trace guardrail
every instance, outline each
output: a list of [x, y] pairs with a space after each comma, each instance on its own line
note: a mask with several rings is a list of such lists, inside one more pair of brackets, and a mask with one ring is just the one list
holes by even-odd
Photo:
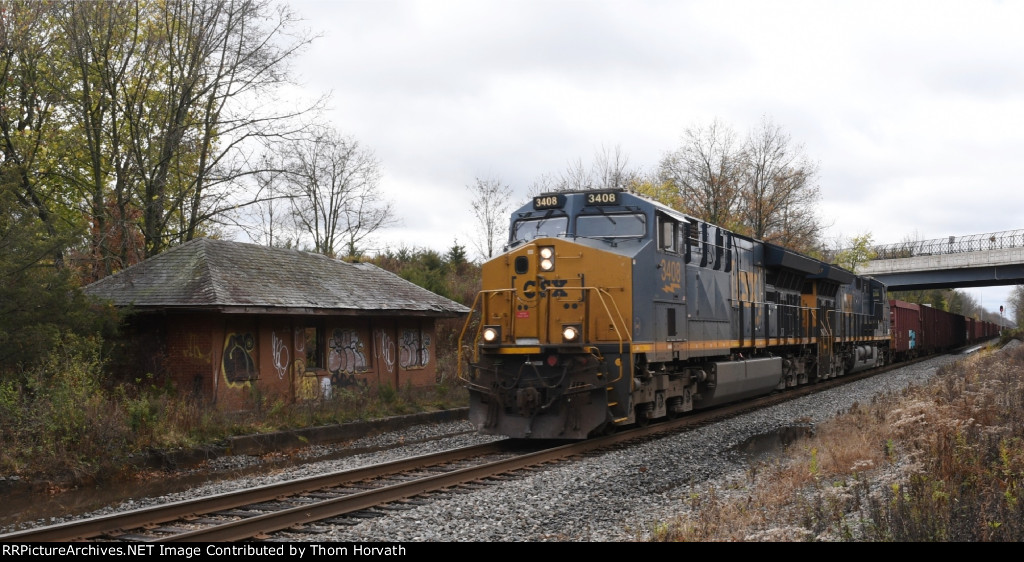
[[881, 245], [871, 248], [876, 254], [875, 260], [905, 258], [919, 256], [962, 253], [994, 250], [1006, 248], [1024, 247], [1024, 230], [1014, 230], [985, 234], [979, 234], [956, 237], [951, 235], [947, 238], [918, 241], [907, 241], [893, 244]]

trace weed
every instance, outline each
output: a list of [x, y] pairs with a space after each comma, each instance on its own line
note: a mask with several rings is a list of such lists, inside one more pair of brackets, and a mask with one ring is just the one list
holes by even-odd
[[383, 383], [378, 389], [378, 397], [380, 398], [381, 402], [387, 405], [392, 405], [396, 403], [398, 398], [398, 394], [394, 388], [388, 383]]
[[227, 436], [327, 424], [465, 406], [469, 395], [462, 387], [449, 384], [420, 389], [407, 386], [398, 391], [388, 385], [374, 391], [358, 386], [338, 388], [331, 399], [292, 404], [254, 388], [247, 397], [248, 411], [228, 413], [210, 405], [198, 396], [179, 392], [172, 386], [149, 374], [121, 384], [112, 385], [104, 377], [100, 341], [67, 336], [43, 366], [24, 373], [19, 381], [0, 381], [0, 470], [0, 474], [58, 481], [102, 478], [121, 471], [130, 456], [144, 450], [189, 447], [217, 442]]
[[1021, 541], [1024, 537], [1024, 508], [1018, 498], [1024, 482], [1024, 449], [1020, 435], [1024, 435], [1024, 345], [1014, 349], [956, 362], [940, 370], [929, 385], [915, 387], [897, 395], [877, 396], [869, 405], [859, 404], [835, 419], [817, 426], [815, 434], [788, 448], [794, 458], [782, 456], [769, 466], [746, 471], [747, 493], [717, 496], [717, 484], [691, 488], [686, 512], [675, 519], [651, 526], [651, 540], [667, 541], [712, 540], [799, 540], [912, 542], [931, 541]]

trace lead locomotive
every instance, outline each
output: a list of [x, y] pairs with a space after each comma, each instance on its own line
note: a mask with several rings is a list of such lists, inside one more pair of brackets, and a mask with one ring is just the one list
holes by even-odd
[[884, 364], [889, 354], [889, 305], [884, 284], [772, 244], [742, 236], [628, 192], [615, 190], [542, 194], [512, 214], [507, 251], [482, 266], [482, 285], [467, 326], [470, 372], [461, 374], [470, 392], [470, 419], [481, 432], [522, 438], [581, 439], [609, 429], [755, 396]]

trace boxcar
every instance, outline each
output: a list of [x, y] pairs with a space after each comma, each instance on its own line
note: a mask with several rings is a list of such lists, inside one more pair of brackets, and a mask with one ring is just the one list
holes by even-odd
[[919, 340], [922, 336], [922, 328], [921, 305], [895, 300], [890, 300], [891, 338], [890, 350], [895, 361], [901, 361], [918, 356], [920, 352]]

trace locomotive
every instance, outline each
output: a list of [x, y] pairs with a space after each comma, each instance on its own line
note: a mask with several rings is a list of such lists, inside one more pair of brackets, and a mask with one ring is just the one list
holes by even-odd
[[890, 358], [890, 305], [884, 284], [774, 244], [741, 235], [624, 190], [543, 193], [511, 214], [509, 242], [503, 254], [482, 265], [482, 285], [462, 335], [460, 355], [468, 350], [468, 371], [459, 373], [470, 394], [470, 420], [481, 433], [533, 439], [581, 439], [629, 425], [757, 396], [885, 364]]

